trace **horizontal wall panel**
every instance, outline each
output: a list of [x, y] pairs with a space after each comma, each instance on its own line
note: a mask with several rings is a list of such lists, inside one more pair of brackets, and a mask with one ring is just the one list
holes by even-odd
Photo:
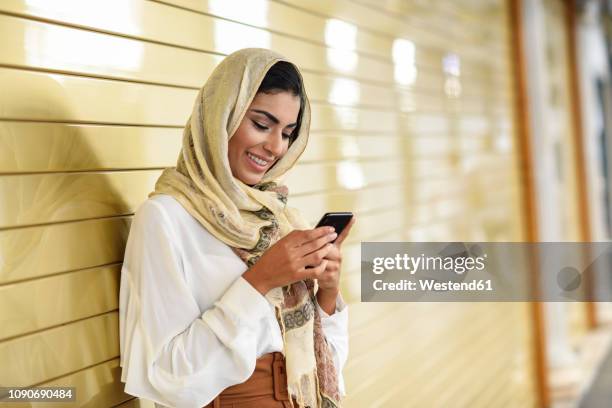
[[0, 341], [7, 338], [40, 330], [65, 323], [108, 312], [118, 308], [120, 265], [88, 269], [19, 283], [0, 286], [0, 324], [4, 328], [0, 334]]
[[[71, 221], [89, 218], [97, 218], [132, 214], [154, 189], [155, 183], [161, 174], [161, 170], [140, 170], [133, 171], [37, 174], [27, 175], [13, 175], [0, 178], [0, 205], [0, 228], [10, 228], [47, 223]], [[347, 189], [363, 188], [369, 185], [397, 179], [397, 173], [389, 172], [389, 164], [383, 161], [362, 163], [349, 161], [329, 165], [317, 164], [299, 166], [292, 170], [292, 177], [301, 177], [305, 174], [327, 174], [328, 183], [323, 183], [323, 179], [317, 179], [318, 192], [325, 188], [332, 189], [340, 187]], [[325, 203], [331, 207], [352, 206], [357, 204], [358, 199], [345, 194], [325, 196]], [[368, 190], [362, 190], [361, 196], [371, 204], [373, 199], [367, 199]]]
[[[148, 43], [135, 39], [119, 37], [8, 16], [0, 17], [0, 25], [14, 33], [21, 33], [25, 43], [2, 44], [7, 56], [18, 58], [19, 50], [27, 50], [29, 62], [53, 65], [57, 69], [75, 72], [90, 72], [97, 75], [124, 78], [128, 75], [147, 75], [146, 66], [159, 66], [158, 75], [165, 75], [166, 69], [173, 70], [172, 66], [191, 69], [191, 73], [185, 75], [185, 82], [198, 72], [206, 78], [211, 67], [207, 64], [204, 70], [198, 71], [199, 63], [186, 66], [181, 63], [181, 58], [193, 58], [192, 50], [180, 50], [170, 46]], [[174, 8], [146, 4], [139, 7], [148, 8], [147, 15], [154, 15], [168, 23], [162, 27], [172, 26], [172, 21], [180, 22], [181, 30], [188, 39], [176, 41], [175, 35], [169, 37], [166, 32], [157, 32], [147, 38], [154, 40], [210, 52], [227, 54], [244, 47], [271, 47], [290, 58], [304, 69], [316, 71], [334, 72], [341, 75], [345, 73], [364, 80], [375, 80], [394, 78], [390, 52], [386, 62], [338, 48], [327, 48], [323, 45], [313, 44], [309, 41], [298, 40], [261, 29], [225, 20], [197, 14]], [[443, 54], [436, 49], [422, 48], [413, 62], [419, 71], [431, 71], [440, 72]], [[467, 55], [462, 64], [462, 75], [479, 78], [484, 75], [497, 76], [498, 69], [485, 67], [481, 61], [473, 62]], [[79, 59], [67, 58], [49, 54], [53, 50], [62, 51], [61, 40], [71, 39], [75, 55], [79, 55]], [[202, 55], [202, 61], [218, 60], [218, 56]], [[174, 60], [164, 60], [164, 53], [175, 53]], [[100, 63], [96, 64], [95, 58], [104, 58], [99, 61], [108, 61], [116, 66]], [[97, 44], [95, 55], [90, 50], [90, 44]], [[167, 82], [151, 78], [142, 80], [163, 83]], [[112, 58], [117, 52], [123, 58]], [[496, 59], [490, 59], [488, 63], [495, 63]], [[499, 76], [500, 82], [507, 79]], [[241, 38], [237, 42], [231, 38]], [[92, 66], [97, 72], [91, 72]], [[36, 40], [44, 38], [44, 42]]]
[[156, 168], [175, 166], [182, 143], [182, 129], [120, 126], [106, 126], [29, 122], [9, 122], [0, 122], [0, 173], [58, 172], [65, 171]]
[[[69, 403], [74, 406], [85, 407], [111, 407], [129, 400], [136, 400], [131, 395], [124, 393], [124, 383], [120, 382], [121, 372], [121, 368], [119, 365], [119, 359], [117, 358], [96, 365], [42, 384], [39, 386], [60, 387], [75, 387], [77, 390], [75, 402]], [[39, 403], [31, 403], [31, 408], [49, 408], [49, 403], [41, 402]], [[153, 403], [147, 408], [154, 408]]]
[[92, 318], [79, 321], [0, 343], [0, 361], [12, 370], [0, 370], [0, 383], [18, 387], [26, 386], [64, 375], [110, 359], [119, 355], [119, 336], [118, 329], [119, 321], [117, 311]]
[[55, 273], [109, 264], [122, 261], [126, 242], [128, 236], [131, 217], [115, 217], [117, 218], [100, 219], [0, 231], [0, 258], [2, 262], [0, 270], [0, 284], [49, 275]]
[[[256, 3], [246, 0], [239, 0], [231, 3], [210, 1], [172, 0], [168, 1], [164, 0], [163, 3], [172, 4], [202, 13], [210, 14], [242, 23], [263, 28], [267, 28], [272, 31], [316, 42], [322, 44], [326, 43], [325, 33], [330, 30], [328, 20], [317, 15], [306, 13], [289, 6], [273, 1], [261, 1]], [[388, 58], [390, 54], [390, 42], [388, 38], [377, 36], [368, 33], [356, 32], [355, 47], [361, 53], [375, 55], [381, 58]]]
[[[155, 85], [131, 83], [58, 74], [48, 74], [4, 68], [0, 68], [0, 87], [4, 90], [0, 97], [0, 119], [12, 119], [46, 121], [86, 122], [156, 126], [168, 126], [183, 127], [187, 121], [197, 94], [196, 90], [181, 89]], [[341, 129], [378, 132], [389, 132], [420, 125], [427, 127], [427, 122], [432, 120], [446, 124], [447, 120], [442, 113], [416, 114], [407, 115], [385, 111], [312, 104], [312, 131]], [[434, 127], [430, 131], [443, 131], [444, 128]], [[123, 100], [122, 106], [117, 106], [116, 100]], [[95, 103], [83, 103], [83, 101], [95, 101]]]
[[516, 154], [513, 150], [511, 139], [506, 142], [506, 137], [495, 136], [489, 131], [476, 134], [458, 131], [446, 134], [419, 132], [407, 129], [403, 132], [391, 134], [386, 133], [378, 134], [368, 132], [362, 133], [346, 131], [338, 132], [315, 131], [311, 133], [307, 147], [300, 159], [300, 163], [358, 158], [363, 159], [372, 159], [404, 157], [409, 154], [412, 160], [418, 160], [446, 158], [446, 160], [458, 162], [473, 162], [473, 157], [478, 159], [483, 155], [491, 156], [496, 162], [502, 156], [507, 160], [511, 160]]
[[[254, 3], [247, 0], [229, 3], [210, 1], [178, 0], [161, 0], [161, 2], [251, 25], [302, 38], [306, 40], [338, 47], [343, 43], [333, 35], [351, 38], [344, 46], [364, 55], [374, 55], [380, 58], [390, 60], [392, 56], [393, 39], [403, 37], [417, 46], [417, 55], [432, 54], [430, 59], [426, 58], [429, 65], [440, 60], [437, 54], [448, 51], [448, 37], [454, 37], [453, 50], [471, 63], [487, 64], [493, 67], [499, 66], [499, 59], [487, 58], [487, 54], [481, 50], [465, 46], [471, 42], [458, 41], [466, 35], [464, 29], [445, 37], [439, 34], [438, 30], [433, 31], [431, 25], [416, 29], [414, 24], [407, 25], [405, 18], [401, 23], [401, 31], [368, 31], [369, 26], [357, 20], [337, 19], [332, 15], [328, 18], [321, 15], [319, 11], [311, 12], [310, 3], [306, 7], [303, 3], [293, 2], [297, 7], [273, 1]], [[496, 32], [487, 37], [485, 43], [480, 37], [478, 43], [489, 52], [503, 52], [497, 40], [499, 37]], [[364, 20], [381, 17], [381, 13], [370, 9], [360, 15], [369, 15]], [[343, 2], [347, 9], [353, 9], [361, 6], [348, 2]], [[424, 20], [422, 13], [418, 16], [414, 16], [414, 21]], [[398, 23], [394, 21], [392, 26], [397, 27]], [[190, 20], [183, 14], [183, 20]], [[437, 29], [450, 26], [446, 24]]]
[[480, 206], [483, 202], [494, 203], [496, 199], [497, 195], [487, 194], [487, 191], [495, 190], [497, 193], [501, 193], [505, 198], [505, 193], [520, 194], [520, 187], [511, 184], [512, 174], [501, 173], [497, 174], [494, 173], [489, 175], [483, 180], [476, 183], [472, 183], [468, 181], [458, 180], [452, 176], [428, 180], [424, 179], [411, 180], [409, 183], [413, 191], [410, 195], [409, 201], [414, 204], [421, 204], [425, 205], [430, 201], [435, 201], [443, 199], [457, 198], [459, 200], [465, 200], [465, 193], [473, 195], [472, 200]]
[[[122, 126], [107, 126], [9, 121], [0, 123], [0, 173], [54, 172], [63, 171], [157, 168], [175, 166], [182, 144], [182, 128], [157, 128]], [[413, 134], [408, 141], [403, 137], [372, 136], [356, 134], [352, 135], [348, 132], [332, 133], [312, 131], [306, 150], [300, 159], [300, 163], [358, 158], [372, 158], [393, 157], [406, 145], [412, 156], [427, 155], [433, 156], [447, 153], [454, 149], [451, 136]], [[489, 149], [491, 144], [489, 136], [483, 135], [479, 136], [466, 133], [465, 138], [461, 138], [462, 152], [476, 153], [476, 149]]]
[[[496, 8], [491, 7], [487, 10], [483, 10], [486, 5], [479, 3], [474, 3], [474, 10], [467, 10], [471, 5], [466, 2], [430, 2], [426, 3], [412, 2], [379, 2], [375, 0], [353, 0], [353, 2], [363, 5], [375, 13], [384, 13], [397, 20], [401, 20], [405, 25], [416, 30], [427, 30], [436, 34], [442, 41], [445, 36], [453, 38], [461, 45], [479, 43], [487, 39], [491, 45], [496, 45], [501, 48], [505, 43], [505, 38], [509, 35], [507, 26], [499, 24], [484, 24], [487, 20], [483, 20], [483, 15], [490, 19], [502, 17]], [[463, 24], [469, 24], [471, 29], [466, 31], [461, 29]], [[455, 21], [461, 21], [462, 24], [448, 24]]]
[[337, 161], [345, 159], [373, 159], [390, 158], [396, 156], [401, 152], [402, 145], [405, 139], [401, 137], [391, 136], [378, 136], [366, 134], [362, 135], [351, 135], [350, 132], [311, 132], [307, 146], [304, 152], [300, 158], [299, 163], [305, 163], [325, 161]]
[[[516, 161], [515, 155], [504, 155], [500, 154], [496, 155], [491, 154], [490, 157], [479, 157], [475, 155], [468, 159], [467, 157], [463, 160], [459, 160], [452, 156], [446, 159], [440, 158], [416, 158], [410, 167], [412, 171], [412, 177], [415, 179], [421, 179], [421, 181], [426, 182], [431, 178], [439, 179], [444, 175], [452, 175], [455, 171], [465, 172], [465, 174], [475, 174], [480, 170], [486, 168], [494, 174], [493, 169], [500, 169], [500, 171], [504, 171], [509, 175], [514, 176], [514, 172], [509, 169], [507, 165], [513, 165]], [[479, 179], [478, 181], [467, 181], [473, 184], [482, 183]], [[482, 176], [488, 178], [492, 173]], [[495, 164], [490, 162], [496, 161]]]
[[[184, 81], [183, 86], [192, 83], [203, 83], [221, 57], [193, 50], [180, 49], [173, 47], [83, 30], [8, 16], [0, 16], [0, 38], [4, 38], [0, 45], [5, 51], [0, 63], [8, 65], [33, 67], [90, 74], [113, 78], [120, 78], [167, 84], [170, 77], [174, 81]], [[341, 67], [335, 68], [328, 63], [325, 47], [283, 37], [270, 35], [267, 43], [273, 43], [276, 49], [294, 61], [303, 68], [343, 73]], [[209, 51], [228, 53], [235, 49], [250, 46], [263, 46], [252, 40], [257, 38], [259, 30], [219, 19], [216, 23], [221, 35], [228, 38], [238, 35], [245, 36], [239, 47], [229, 44], [228, 49], [220, 50], [210, 47]], [[393, 74], [391, 66], [373, 59], [361, 57], [350, 72], [353, 76], [364, 79], [391, 78]], [[64, 51], [63, 43], [70, 38], [72, 49]], [[182, 73], [181, 77], [174, 76], [179, 68]], [[23, 42], [7, 40], [10, 38], [22, 39]], [[329, 52], [341, 55], [339, 51], [333, 50]], [[201, 38], [211, 38], [211, 34]], [[119, 54], [122, 58], [114, 58]]]
[[511, 96], [496, 86], [480, 79], [476, 81], [460, 80], [461, 90], [460, 98], [450, 97], [445, 89], [446, 77], [425, 72], [420, 72], [418, 76], [419, 81], [409, 88], [398, 88], [383, 84], [375, 84], [344, 77], [304, 72], [304, 78], [307, 93], [312, 101], [321, 102], [328, 102], [336, 105], [361, 106], [384, 108], [388, 110], [406, 112], [420, 111], [453, 110], [484, 113], [495, 112], [506, 108], [511, 101]]
[[[0, 14], [0, 46], [3, 50], [0, 59], [0, 64], [8, 66], [33, 68], [92, 75], [118, 79], [127, 79], [139, 81], [187, 86], [204, 83], [209, 74], [222, 58], [218, 56], [190, 50], [179, 50], [173, 47], [139, 41], [121, 37], [7, 16]], [[65, 47], [65, 43], [71, 43], [71, 48]]]
[[162, 170], [140, 170], [132, 171], [78, 173], [61, 173], [5, 176], [0, 178], [0, 224], [1, 228], [92, 218], [131, 214], [141, 202], [145, 200], [150, 192], [154, 190], [155, 183]]
[[350, 189], [358, 189], [373, 184], [398, 181], [401, 175], [402, 167], [401, 161], [370, 161], [362, 163], [354, 160], [348, 160], [331, 164], [306, 164], [294, 167], [286, 176], [285, 183], [289, 186], [291, 194], [301, 194], [331, 190], [339, 188]]
[[466, 214], [471, 212], [472, 208], [469, 204], [459, 199], [459, 197], [455, 199], [451, 198], [451, 199], [432, 200], [426, 203], [414, 205], [411, 212], [410, 210], [410, 222], [417, 225], [427, 223], [441, 219], [448, 220], [454, 217], [465, 217]]
[[378, 185], [374, 187], [355, 190], [340, 191], [328, 193], [312, 194], [294, 197], [290, 197], [288, 203], [290, 206], [301, 210], [301, 214], [306, 218], [311, 219], [316, 219], [322, 217], [324, 213], [335, 211], [350, 211], [362, 213], [396, 205], [402, 205], [404, 200], [404, 190], [402, 185]]
[[[210, 14], [246, 24], [266, 28], [271, 30], [323, 44], [326, 44], [326, 31], [329, 31], [329, 20], [315, 14], [307, 13], [293, 7], [285, 5], [279, 2], [269, 1], [264, 1], [256, 3], [245, 0], [230, 3], [210, 1], [172, 0], [162, 0], [163, 3], [172, 4], [202, 13]], [[355, 37], [355, 49], [366, 54], [376, 55], [381, 58], [388, 58], [391, 54], [391, 41], [386, 37], [378, 36], [368, 32], [357, 31]]]
[[[336, 18], [354, 25], [360, 28], [370, 30], [375, 33], [381, 33], [388, 36], [408, 39], [419, 38], [419, 43], [430, 44], [434, 46], [441, 46], [446, 49], [450, 47], [447, 34], [441, 28], [449, 25], [448, 22], [440, 27], [432, 27], [429, 19], [419, 19], [417, 15], [408, 25], [405, 18], [399, 19], [386, 13], [361, 5], [349, 0], [338, 0], [331, 2], [323, 0], [312, 0], [306, 3], [299, 0], [282, 0], [282, 3], [291, 5], [296, 8], [327, 18]], [[476, 48], [472, 47], [463, 52], [476, 59], [489, 62], [486, 53]], [[463, 42], [457, 41], [453, 43], [452, 48], [460, 48]], [[498, 44], [502, 41], [491, 41]], [[193, 1], [191, 0], [179, 0], [183, 1]], [[416, 28], [421, 24], [421, 28]]]
[[[153, 189], [160, 172], [161, 171], [138, 171], [99, 173], [61, 173], [42, 175], [14, 175], [0, 179], [0, 191], [4, 191], [3, 208], [0, 218], [2, 227], [73, 220], [91, 217], [101, 217], [128, 214], [132, 213]], [[394, 173], [389, 173], [386, 162], [345, 162], [352, 165], [343, 170], [343, 162], [331, 166], [322, 164], [300, 165], [293, 170], [292, 177], [300, 177], [308, 173], [328, 174], [329, 188], [351, 188], [352, 177], [363, 185], [391, 180]], [[467, 188], [454, 181], [455, 194], [446, 190], [435, 195], [428, 193], [435, 184], [427, 183], [427, 177], [436, 173], [421, 174], [416, 161], [413, 165], [414, 174], [424, 177], [423, 190], [414, 195], [414, 202], [424, 202], [424, 208], [438, 216], [444, 216], [444, 213], [435, 213], [437, 200], [455, 196], [462, 203], [462, 192], [458, 188]], [[511, 174], [496, 175], [489, 173], [486, 178], [479, 180], [478, 187], [484, 191], [492, 189], [502, 181], [511, 178]], [[426, 169], [435, 168], [441, 169], [445, 162], [433, 164], [428, 159], [421, 168]], [[327, 205], [334, 205], [336, 199], [331, 196], [326, 199]], [[325, 187], [321, 182], [326, 178], [316, 178], [318, 188]], [[497, 196], [485, 195], [491, 205]], [[496, 198], [496, 202], [507, 198], [505, 197]], [[368, 190], [364, 190], [363, 195], [367, 195]], [[340, 199], [339, 203], [349, 203]], [[317, 200], [310, 196], [310, 200]]]
[[[4, 50], [0, 60], [0, 65], [57, 71], [116, 79], [122, 79], [173, 86], [200, 88], [222, 57], [214, 55], [98, 33], [0, 15], [0, 45]], [[443, 91], [446, 78], [441, 71], [419, 70], [417, 85], [422, 88]], [[341, 102], [360, 90], [353, 91], [349, 89], [351, 82], [336, 80], [334, 89], [329, 86], [326, 95], [336, 102]], [[462, 78], [462, 83], [467, 92], [476, 92], [476, 95], [491, 91], [482, 87], [484, 72], [474, 79]], [[318, 71], [326, 63], [309, 60], [299, 65], [304, 69]], [[80, 48], [63, 51], [63, 45], [68, 40]], [[391, 78], [390, 73], [381, 72], [376, 78], [364, 78], [372, 80], [383, 78]], [[363, 92], [365, 101], [372, 101], [380, 98], [366, 98], [369, 93], [367, 87]], [[16, 43], [8, 38], [21, 38], [24, 43]], [[320, 75], [310, 74], [306, 79], [308, 85], [309, 78], [320, 78]], [[431, 101], [421, 108], [426, 109], [433, 103]], [[123, 56], [120, 58], [112, 58], [118, 54]], [[2, 38], [7, 42], [2, 45]], [[155, 67], [149, 70], [144, 67]], [[6, 35], [1, 35], [3, 29]]]
[[340, 107], [320, 106], [314, 105], [312, 108], [312, 118], [311, 125], [313, 129], [330, 130], [335, 130], [339, 129], [369, 131], [392, 132], [397, 130], [404, 118], [397, 114], [392, 112], [350, 108], [344, 107]]
[[139, 84], [58, 74], [51, 74], [13, 69], [0, 68], [0, 87], [3, 91], [0, 95], [0, 119], [13, 119], [47, 121], [89, 122], [157, 126], [172, 126], [183, 127], [187, 121], [197, 94], [195, 90], [183, 89], [152, 85]]

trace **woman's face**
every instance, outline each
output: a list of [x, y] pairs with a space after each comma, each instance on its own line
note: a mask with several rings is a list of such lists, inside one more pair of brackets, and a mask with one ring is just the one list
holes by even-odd
[[228, 150], [228, 157], [233, 176], [248, 185], [257, 184], [262, 178], [265, 172], [271, 168], [288, 150], [290, 136], [295, 127], [300, 107], [300, 98], [287, 91], [281, 91], [273, 94], [261, 93], [256, 94], [240, 125], [229, 141]]

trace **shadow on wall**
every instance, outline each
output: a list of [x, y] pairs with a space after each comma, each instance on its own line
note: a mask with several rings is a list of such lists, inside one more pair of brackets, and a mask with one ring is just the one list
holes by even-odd
[[[149, 182], [157, 177], [159, 170], [101, 172], [122, 162], [114, 158], [125, 154], [120, 143], [139, 129], [126, 126], [104, 126], [65, 123], [90, 119], [74, 108], [96, 100], [81, 88], [78, 95], [87, 99], [75, 101], [75, 96], [67, 91], [62, 79], [68, 76], [26, 72], [24, 81], [23, 71], [3, 69], [0, 76], [4, 97], [0, 97], [0, 327], [0, 358], [3, 362], [0, 372], [0, 383], [4, 386], [75, 386], [77, 391], [77, 406], [111, 406], [133, 398], [123, 392], [119, 363], [118, 295], [121, 263], [134, 205], [147, 198], [139, 193], [153, 186], [132, 186], [131, 183]], [[24, 407], [43, 405], [25, 403]]]

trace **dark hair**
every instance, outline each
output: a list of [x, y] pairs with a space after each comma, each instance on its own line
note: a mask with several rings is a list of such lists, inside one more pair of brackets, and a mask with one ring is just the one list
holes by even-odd
[[279, 61], [272, 66], [267, 72], [258, 89], [257, 93], [273, 94], [279, 92], [285, 91], [290, 92], [294, 95], [299, 97], [300, 101], [300, 106], [295, 127], [291, 134], [290, 144], [295, 140], [301, 125], [305, 105], [303, 86], [301, 78], [299, 73], [294, 65], [286, 61]]

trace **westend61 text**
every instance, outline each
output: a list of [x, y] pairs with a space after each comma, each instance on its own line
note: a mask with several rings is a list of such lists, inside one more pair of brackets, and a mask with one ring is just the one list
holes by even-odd
[[427, 291], [492, 291], [493, 289], [492, 283], [490, 279], [473, 280], [468, 282], [457, 282], [449, 281], [443, 282], [431, 279], [418, 279], [418, 286], [416, 281], [403, 280], [395, 282], [385, 282], [382, 280], [375, 280], [373, 283], [374, 290], [379, 291], [414, 291], [418, 290]]

